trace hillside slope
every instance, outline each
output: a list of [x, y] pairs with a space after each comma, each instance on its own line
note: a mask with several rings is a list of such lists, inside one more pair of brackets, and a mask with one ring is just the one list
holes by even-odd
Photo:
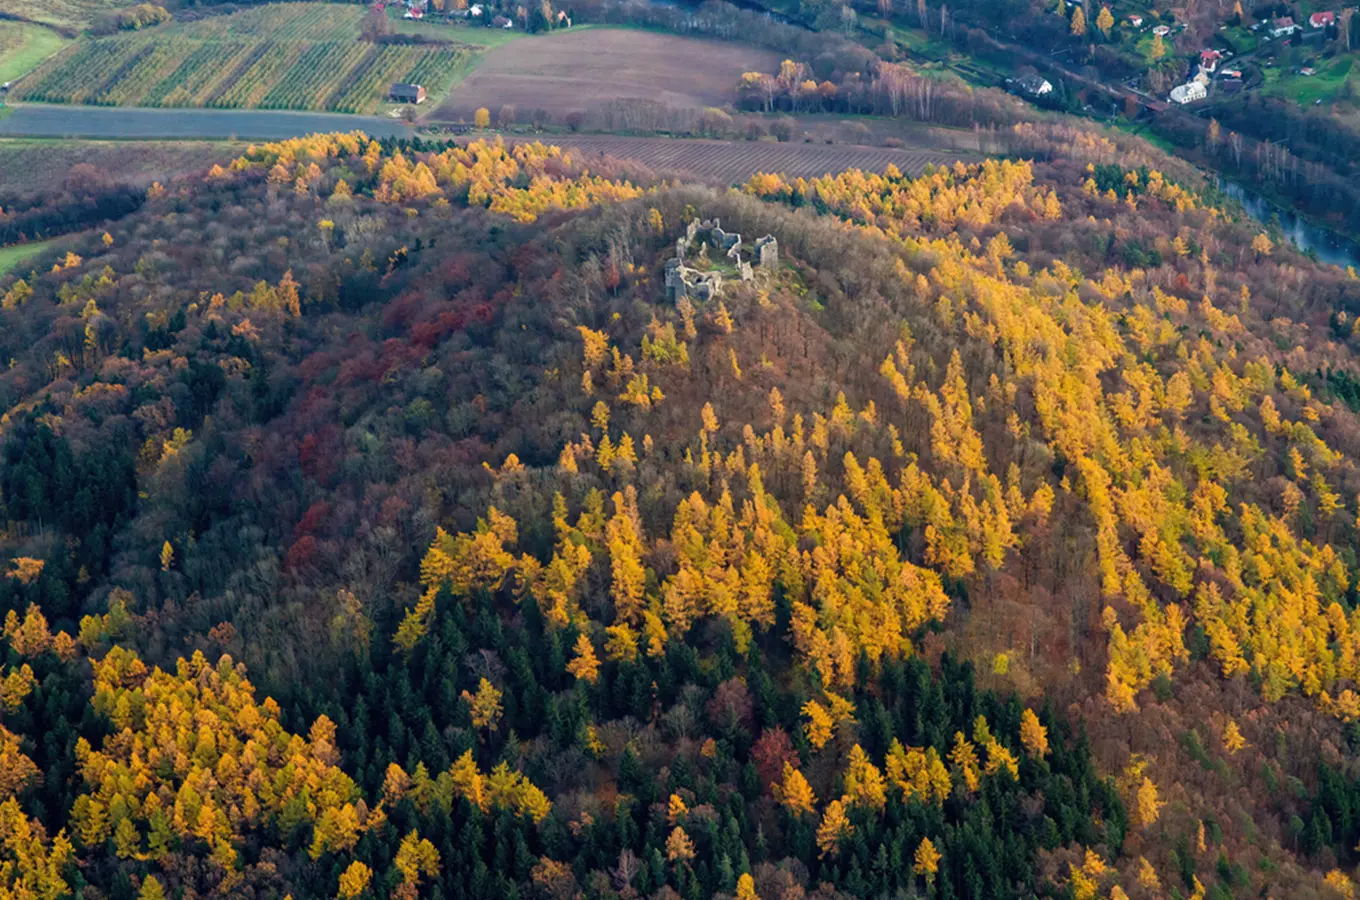
[[[344, 134], [259, 146], [201, 176], [155, 186], [137, 211], [0, 281], [6, 579], [0, 580], [9, 649], [3, 727], [10, 829], [37, 821], [50, 838], [2, 845], [7, 883], [100, 896], [629, 896], [1338, 896], [1356, 859], [1357, 580], [1355, 274], [1316, 266], [1098, 139], [1071, 140], [1055, 159], [805, 181], [758, 175], [740, 192], [650, 183], [645, 172], [587, 172], [555, 147], [490, 145], [415, 151]], [[689, 258], [728, 276], [718, 300], [667, 302], [663, 268], [695, 217], [779, 242], [779, 260], [741, 283], [716, 246], [691, 247]]]

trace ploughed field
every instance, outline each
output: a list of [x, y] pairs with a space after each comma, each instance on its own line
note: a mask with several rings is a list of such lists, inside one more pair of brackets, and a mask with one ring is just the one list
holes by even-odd
[[467, 120], [479, 106], [495, 111], [508, 104], [520, 110], [542, 109], [557, 113], [582, 110], [617, 100], [644, 99], [679, 108], [722, 106], [735, 100], [737, 84], [743, 71], [776, 71], [781, 60], [777, 54], [743, 45], [628, 29], [592, 28], [517, 39], [486, 53], [474, 71], [463, 80], [431, 118], [446, 121]]
[[749, 142], [618, 136], [587, 136], [554, 139], [562, 146], [585, 154], [587, 163], [590, 156], [602, 155], [634, 160], [661, 173], [674, 173], [723, 184], [742, 182], [757, 173], [780, 173], [790, 178], [808, 178], [855, 169], [882, 173], [891, 164], [905, 174], [920, 175], [928, 165], [949, 165], [959, 160], [976, 161], [981, 156], [965, 151], [916, 148], [910, 149], [793, 143]]
[[244, 108], [372, 113], [382, 106], [391, 82], [420, 82], [435, 97], [446, 91], [471, 60], [473, 48], [456, 44], [412, 46], [377, 44], [358, 40], [363, 6], [294, 2], [257, 7], [238, 13], [79, 42], [47, 62], [12, 91], [15, 100], [114, 106]]
[[77, 190], [108, 182], [130, 183], [145, 186], [197, 171], [203, 171], [245, 149], [246, 144], [221, 141], [141, 141], [133, 148], [119, 141], [41, 140], [21, 139], [0, 140], [0, 172], [24, 173], [22, 179], [0, 179], [0, 189], [20, 195], [29, 195], [68, 187]]

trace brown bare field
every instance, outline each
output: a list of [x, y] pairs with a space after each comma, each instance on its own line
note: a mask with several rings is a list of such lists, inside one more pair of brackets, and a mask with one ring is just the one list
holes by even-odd
[[679, 108], [725, 105], [735, 100], [738, 80], [745, 70], [775, 71], [780, 61], [777, 54], [728, 42], [711, 41], [630, 29], [594, 28], [519, 38], [488, 52], [470, 75], [454, 88], [446, 102], [430, 117], [435, 121], [467, 121], [479, 106], [495, 111], [504, 105], [514, 105], [517, 110], [542, 109], [561, 114], [623, 99], [644, 99]]
[[24, 194], [61, 187], [69, 177], [145, 185], [209, 167], [215, 163], [224, 163], [242, 151], [246, 144], [234, 142], [185, 141], [181, 142], [143, 141], [138, 142], [66, 140], [0, 139], [0, 173], [23, 173], [14, 179], [0, 177], [0, 188]]
[[890, 164], [907, 174], [920, 174], [929, 164], [947, 165], [959, 160], [970, 162], [981, 158], [979, 154], [967, 151], [923, 148], [905, 149], [857, 146], [613, 136], [582, 136], [543, 137], [544, 141], [583, 154], [588, 164], [589, 157], [610, 157], [620, 160], [633, 160], [658, 173], [724, 184], [740, 183], [758, 172], [781, 173], [789, 177], [808, 178], [855, 168], [882, 173]]

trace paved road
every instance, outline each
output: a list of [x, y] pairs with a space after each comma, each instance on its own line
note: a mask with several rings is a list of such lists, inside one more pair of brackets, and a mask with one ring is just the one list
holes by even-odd
[[277, 140], [311, 133], [361, 130], [374, 137], [408, 136], [413, 133], [409, 125], [392, 119], [321, 113], [246, 110], [113, 108], [23, 104], [14, 106], [8, 116], [0, 119], [0, 136], [53, 137], [75, 137], [105, 139], [248, 139]]

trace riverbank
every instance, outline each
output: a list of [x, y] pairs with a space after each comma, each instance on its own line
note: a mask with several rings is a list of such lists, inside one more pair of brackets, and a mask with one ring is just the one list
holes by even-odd
[[1303, 251], [1313, 253], [1320, 261], [1344, 268], [1350, 266], [1360, 269], [1360, 245], [1340, 233], [1314, 223], [1293, 209], [1273, 201], [1261, 194], [1239, 183], [1219, 176], [1217, 186], [1224, 194], [1239, 203], [1250, 216], [1265, 225], [1276, 228]]

